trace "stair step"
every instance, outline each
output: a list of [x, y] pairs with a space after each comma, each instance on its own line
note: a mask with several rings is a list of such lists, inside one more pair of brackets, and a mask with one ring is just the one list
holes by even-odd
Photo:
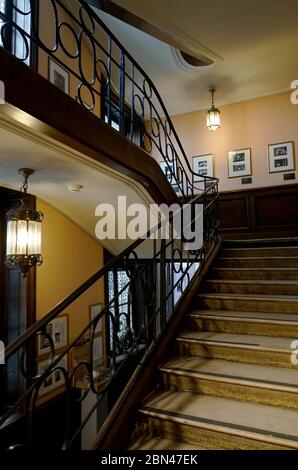
[[227, 239], [223, 241], [223, 247], [230, 247], [234, 248], [239, 247], [243, 248], [244, 247], [273, 247], [294, 246], [298, 246], [298, 237], [284, 237], [280, 238], [271, 238], [239, 239], [231, 240]]
[[230, 398], [298, 409], [298, 373], [294, 370], [285, 368], [242, 363], [216, 359], [207, 359], [191, 356], [184, 356], [171, 359], [161, 366], [161, 379], [164, 387], [181, 391], [191, 391], [200, 394]]
[[180, 441], [176, 441], [169, 439], [153, 436], [143, 436], [137, 440], [130, 445], [129, 450], [207, 450], [206, 448], [198, 447], [197, 445], [193, 445]]
[[212, 268], [208, 274], [208, 279], [247, 279], [278, 280], [298, 280], [298, 269], [292, 268], [252, 268], [246, 267], [238, 268]]
[[298, 246], [271, 247], [248, 247], [244, 248], [236, 247], [231, 247], [222, 249], [221, 253], [223, 257], [233, 257], [231, 258], [238, 257], [266, 257], [270, 256], [275, 257], [293, 257], [291, 256], [298, 257]]
[[276, 268], [284, 267], [291, 268], [298, 268], [298, 257], [293, 256], [287, 257], [283, 256], [283, 257], [246, 257], [229, 257], [219, 256], [215, 262], [214, 267], [226, 267], [224, 268], [233, 267], [251, 267], [255, 268], [262, 267], [269, 268], [267, 267]]
[[198, 295], [194, 301], [194, 308], [210, 309], [217, 310], [233, 310], [244, 311], [273, 312], [294, 313], [298, 313], [298, 296], [292, 296], [263, 295], [233, 294], [201, 293], [203, 294]]
[[239, 362], [278, 366], [293, 368], [296, 366], [291, 362], [291, 355], [293, 351], [291, 347], [296, 338], [271, 337], [267, 336], [227, 333], [190, 331], [181, 332], [176, 339], [176, 344], [178, 348], [178, 352], [183, 355], [187, 355], [228, 360]]
[[266, 312], [250, 312], [219, 310], [202, 310], [200, 311], [194, 311], [187, 315], [187, 325], [188, 329], [203, 331], [214, 331], [232, 333], [272, 336], [291, 337], [298, 337], [298, 314], [290, 314]]
[[230, 449], [298, 449], [298, 411], [266, 405], [246, 402], [230, 399], [200, 395], [189, 392], [173, 392], [167, 391], [156, 396], [148, 401], [145, 407], [140, 410], [140, 417], [149, 430], [166, 438], [177, 440], [182, 440], [191, 444], [216, 448], [220, 447]]
[[298, 299], [298, 281], [294, 280], [246, 280], [231, 280], [214, 279], [205, 281], [205, 288], [206, 292], [225, 293], [255, 294], [276, 295], [297, 295]]

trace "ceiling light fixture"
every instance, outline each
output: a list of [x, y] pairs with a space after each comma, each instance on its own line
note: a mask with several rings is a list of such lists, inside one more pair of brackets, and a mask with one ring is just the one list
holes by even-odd
[[214, 106], [214, 94], [216, 90], [215, 88], [212, 88], [208, 91], [210, 91], [212, 98], [212, 104], [211, 108], [207, 111], [207, 127], [209, 131], [215, 131], [219, 129], [221, 124], [220, 116], [220, 112], [219, 109]]
[[29, 208], [27, 195], [28, 183], [28, 179], [35, 171], [27, 168], [21, 168], [18, 173], [24, 178], [24, 182], [20, 190], [24, 193], [24, 197], [22, 198], [20, 207], [8, 211], [6, 215], [7, 225], [7, 238], [5, 263], [7, 267], [20, 269], [25, 278], [29, 269], [33, 266], [37, 266], [41, 265], [43, 260], [41, 254], [41, 223], [43, 219], [43, 213]]

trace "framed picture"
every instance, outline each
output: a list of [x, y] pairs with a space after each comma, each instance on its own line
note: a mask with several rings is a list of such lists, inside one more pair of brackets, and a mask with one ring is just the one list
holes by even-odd
[[[59, 368], [59, 367], [66, 370], [68, 373], [68, 355], [66, 354], [57, 365], [52, 373], [48, 376], [46, 378], [41, 386], [39, 390], [39, 399], [48, 393], [51, 392], [65, 385], [65, 380], [63, 372]], [[40, 375], [45, 372], [49, 365], [49, 360], [47, 359], [38, 363], [38, 374]], [[54, 359], [58, 357], [56, 356]]]
[[[209, 155], [195, 156], [194, 156], [192, 160], [193, 166], [193, 171], [199, 175], [204, 176], [208, 176], [213, 177], [214, 175], [214, 158], [212, 154], [207, 154]], [[200, 182], [201, 180], [200, 176], [195, 176], [194, 182]]]
[[290, 171], [295, 169], [294, 148], [294, 142], [286, 142], [284, 143], [270, 144], [268, 147], [269, 172], [272, 173]]
[[49, 56], [49, 81], [59, 88], [61, 90], [67, 94], [69, 94], [69, 73], [61, 66], [55, 61], [51, 58]]
[[54, 345], [55, 351], [64, 348], [68, 345], [68, 315], [64, 315], [56, 318], [47, 324], [45, 332], [40, 334], [38, 337], [38, 354], [41, 355], [48, 353], [50, 350], [50, 342], [49, 337], [51, 337]]
[[[86, 367], [83, 363], [85, 362], [90, 363], [90, 338], [86, 337], [85, 341], [80, 344], [76, 345], [70, 352], [70, 358], [71, 370], [74, 371], [74, 387], [79, 388], [85, 389], [88, 384], [89, 378], [88, 371]], [[103, 367], [104, 363], [103, 342], [103, 336], [95, 336], [93, 339], [93, 360], [92, 364], [93, 368], [93, 378], [97, 377]]]
[[251, 168], [251, 149], [247, 148], [248, 149], [242, 149], [228, 152], [228, 177], [230, 178], [248, 176], [252, 175]]
[[[92, 321], [102, 310], [102, 304], [94, 304], [89, 307], [89, 321]], [[95, 333], [95, 335], [99, 333], [102, 333], [103, 329], [103, 318], [101, 318], [98, 322], [96, 326]]]
[[176, 193], [177, 193], [180, 191], [175, 179], [172, 173], [174, 172], [178, 175], [179, 175], [179, 167], [177, 167], [177, 171], [175, 172], [175, 168], [174, 170], [171, 170], [171, 165], [168, 164], [164, 161], [160, 162], [159, 163], [159, 164], [163, 172], [167, 178], [169, 183], [170, 183]]

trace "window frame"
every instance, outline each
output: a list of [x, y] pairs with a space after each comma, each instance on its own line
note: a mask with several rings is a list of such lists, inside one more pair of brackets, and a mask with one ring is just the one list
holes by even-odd
[[[38, 70], [38, 53], [37, 55], [38, 48], [36, 42], [33, 38], [34, 38], [33, 30], [33, 25], [35, 25], [36, 33], [38, 36], [39, 18], [39, 13], [38, 2], [35, 0], [31, 0], [32, 10], [30, 17], [30, 32], [28, 33], [30, 36], [29, 61], [21, 61], [26, 64], [31, 68], [36, 71]], [[9, 22], [18, 24], [16, 17], [17, 13], [13, 6], [17, 0], [12, 0], [10, 1], [4, 0], [4, 10], [3, 14], [7, 17]], [[12, 35], [12, 31], [10, 29], [10, 34], [6, 37], [5, 41], [6, 43], [4, 47], [1, 43], [0, 47], [3, 47], [16, 57], [16, 33]], [[1, 37], [1, 22], [0, 24], [0, 39]]]

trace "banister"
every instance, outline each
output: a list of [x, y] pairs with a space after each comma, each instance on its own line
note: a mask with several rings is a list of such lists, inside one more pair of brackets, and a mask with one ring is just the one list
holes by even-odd
[[[30, 338], [44, 328], [44, 326], [54, 319], [93, 285], [109, 271], [119, 264], [119, 262], [138, 247], [145, 240], [139, 239], [135, 241], [128, 247], [115, 257], [99, 270], [91, 276], [83, 283], [64, 299], [60, 302], [49, 312], [29, 328], [19, 337], [6, 347], [5, 352], [5, 357], [6, 361], [10, 357], [18, 350], [25, 345]], [[202, 199], [218, 185], [218, 179], [209, 188], [202, 193], [196, 196], [189, 204], [198, 204], [201, 199]], [[155, 230], [159, 230], [162, 226], [164, 222], [160, 222]], [[148, 238], [152, 232], [152, 230], [146, 234]], [[208, 204], [212, 204], [211, 200]]]
[[[76, 373], [83, 369], [86, 385], [80, 401], [84, 401], [90, 390], [97, 396], [93, 411], [100, 405], [104, 393], [108, 393], [119, 372], [116, 356], [118, 350], [125, 351], [125, 360], [120, 367], [129, 364], [132, 358], [138, 357], [137, 367], [142, 367], [142, 360], [151, 354], [170, 320], [175, 317], [179, 301], [195, 276], [203, 270], [218, 241], [218, 178], [201, 176], [193, 171], [169, 115], [157, 89], [150, 78], [84, 0], [75, 0], [68, 6], [60, 0], [43, 0], [42, 5], [51, 5], [54, 13], [55, 43], [52, 49], [44, 43], [34, 20], [30, 31], [15, 23], [14, 14], [11, 18], [5, 13], [0, 13], [0, 29], [3, 46], [8, 48], [6, 31], [15, 28], [21, 32], [21, 38], [25, 45], [26, 54], [21, 60], [27, 64], [32, 44], [66, 69], [77, 84], [77, 93], [75, 97], [80, 105], [95, 114], [96, 98], [107, 104], [108, 125], [112, 125], [110, 110], [116, 108], [120, 118], [120, 129], [128, 139], [133, 140], [136, 127], [140, 137], [139, 146], [143, 148], [148, 139], [150, 144], [146, 151], [156, 150], [169, 167], [171, 177], [170, 182], [178, 187], [182, 203], [188, 201], [192, 209], [197, 203], [203, 206], [204, 229], [202, 246], [186, 252], [183, 236], [178, 238], [173, 229], [169, 231], [168, 238], [165, 242], [162, 235], [163, 221], [155, 227], [157, 238], [152, 239], [150, 256], [144, 260], [139, 258], [136, 250], [151, 237], [152, 229], [147, 233], [147, 237], [136, 240], [120, 254], [91, 276], [6, 348], [5, 357], [8, 369], [13, 358], [17, 363], [26, 383], [25, 391], [19, 395], [16, 401], [0, 418], [0, 432], [2, 432], [10, 417], [19, 409], [26, 419], [28, 440], [19, 436], [20, 446], [34, 448], [34, 434], [36, 427], [35, 413], [39, 405], [39, 394], [46, 380], [58, 371], [62, 374], [64, 391], [68, 398], [76, 387]], [[125, 284], [115, 292], [101, 312], [88, 322], [76, 337], [62, 351], [57, 351], [51, 336], [46, 331], [47, 325], [100, 279], [109, 273], [121, 269], [126, 276]], [[41, 373], [26, 369], [26, 354], [31, 351], [41, 334], [48, 338], [48, 364]], [[103, 365], [96, 366], [94, 356], [94, 344], [97, 325], [104, 321], [107, 327], [107, 349]], [[76, 348], [84, 337], [88, 345], [88, 358], [81, 361], [72, 368], [64, 367], [60, 361]], [[94, 69], [92, 79], [87, 81], [81, 61], [81, 42], [85, 34], [90, 42]], [[90, 412], [72, 436], [69, 427], [69, 417], [66, 412], [63, 423], [66, 431], [61, 448], [68, 449], [89, 420]], [[130, 300], [136, 285], [141, 302], [138, 308], [138, 327], [130, 326]], [[72, 32], [77, 48], [74, 54], [68, 51], [61, 32], [63, 25], [67, 25]], [[120, 93], [116, 105], [112, 100], [113, 66], [119, 74]], [[82, 99], [81, 91], [85, 86], [91, 95], [92, 106], [88, 106]], [[116, 309], [125, 293], [128, 311], [123, 312]], [[127, 88], [131, 91], [130, 115], [125, 114]], [[188, 223], [191, 227], [197, 220], [192, 210]], [[58, 51], [63, 50], [68, 60], [63, 62], [59, 56]], [[30, 0], [31, 10], [22, 14], [26, 16], [33, 13], [34, 1]], [[106, 75], [96, 70], [98, 66], [104, 68]], [[12, 0], [7, 0], [12, 8], [16, 8]], [[67, 19], [59, 17], [62, 9]], [[115, 46], [121, 54], [118, 61]], [[201, 183], [195, 184], [195, 177], [200, 178]], [[159, 247], [155, 239], [162, 239]], [[91, 23], [88, 28], [86, 22], [87, 17]], [[103, 79], [107, 90], [103, 92]], [[100, 33], [105, 35], [103, 43]], [[169, 276], [168, 267], [172, 270]], [[137, 315], [134, 309], [132, 316]]]
[[[206, 188], [208, 181], [212, 181], [212, 177], [202, 176], [193, 171], [171, 119], [156, 87], [149, 76], [86, 2], [85, 0], [75, 0], [69, 5], [60, 0], [44, 0], [40, 3], [41, 7], [51, 6], [53, 14], [55, 32], [54, 45], [48, 44], [39, 30], [34, 15], [34, 0], [29, 0], [31, 9], [23, 13], [27, 19], [31, 14], [31, 31], [19, 24], [15, 18], [7, 13], [0, 12], [1, 23], [1, 36], [4, 48], [11, 48], [11, 42], [7, 38], [9, 29], [17, 31], [25, 51], [24, 56], [19, 59], [28, 64], [33, 46], [55, 60], [59, 64], [67, 70], [73, 83], [77, 85], [77, 89], [75, 98], [85, 109], [98, 115], [97, 107], [103, 103], [107, 104], [108, 125], [112, 125], [111, 108], [119, 115], [119, 123], [120, 129], [127, 137], [135, 142], [135, 133], [139, 134], [139, 145], [150, 153], [154, 150], [162, 160], [166, 163], [169, 182], [178, 188], [180, 194], [184, 199], [193, 196], [196, 192]], [[83, 41], [89, 43], [90, 60], [92, 63], [93, 75], [90, 79], [86, 78], [86, 66], [82, 62]], [[119, 102], [116, 106], [111, 97], [113, 90], [113, 82], [117, 79], [119, 73]], [[75, 52], [69, 49], [70, 45], [63, 36], [63, 27], [71, 31]], [[131, 111], [130, 116], [125, 115], [125, 105], [127, 98], [124, 90], [131, 90], [130, 103]], [[89, 93], [91, 102], [86, 104], [82, 97], [82, 89]], [[10, 10], [16, 10], [13, 0], [5, 0], [10, 6]], [[60, 51], [64, 53], [65, 59], [61, 58]], [[18, 15], [22, 16], [22, 11], [18, 9]], [[202, 184], [195, 182], [196, 177]], [[10, 50], [17, 55], [17, 50]], [[120, 52], [120, 60], [116, 57]], [[142, 129], [139, 125], [140, 120], [142, 124]], [[106, 117], [101, 115], [101, 120]]]

